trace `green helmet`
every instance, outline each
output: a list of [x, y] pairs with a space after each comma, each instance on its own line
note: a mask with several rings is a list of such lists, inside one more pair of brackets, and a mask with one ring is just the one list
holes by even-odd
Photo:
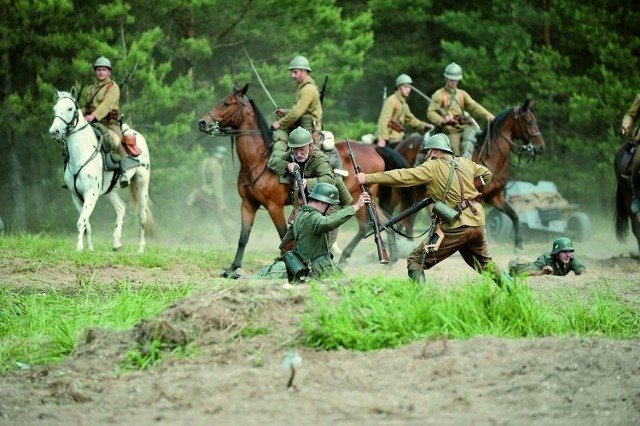
[[103, 56], [101, 57], [99, 57], [95, 62], [93, 67], [94, 69], [98, 67], [106, 67], [110, 69], [112, 69], [111, 63], [110, 60]]
[[422, 147], [420, 151], [425, 152], [431, 149], [436, 149], [447, 152], [453, 154], [450, 143], [449, 139], [446, 135], [442, 133], [438, 133], [430, 137], [427, 141]]
[[413, 82], [410, 76], [406, 74], [402, 73], [404, 74], [400, 74], [396, 79], [395, 83], [395, 87], [397, 87], [404, 84], [412, 84]]
[[313, 189], [308, 197], [319, 201], [325, 202], [332, 205], [339, 203], [339, 193], [337, 187], [333, 185], [323, 182], [319, 182]]
[[216, 145], [213, 150], [213, 156], [220, 159], [225, 158], [228, 152], [228, 148], [222, 145]]
[[555, 255], [556, 254], [563, 251], [569, 251], [573, 252], [574, 250], [572, 243], [572, 242], [569, 238], [563, 237], [561, 237], [554, 240], [551, 253]]
[[313, 71], [311, 70], [309, 62], [306, 57], [302, 56], [295, 56], [291, 61], [287, 69], [289, 70], [298, 69], [303, 69], [309, 71], [309, 72]]
[[311, 133], [307, 130], [301, 127], [298, 127], [289, 134], [287, 143], [289, 148], [299, 148], [303, 147], [312, 143], [313, 141]]
[[444, 71], [444, 75], [447, 79], [454, 80], [460, 80], [463, 78], [462, 73], [462, 69], [459, 65], [454, 62], [451, 63], [445, 67]]

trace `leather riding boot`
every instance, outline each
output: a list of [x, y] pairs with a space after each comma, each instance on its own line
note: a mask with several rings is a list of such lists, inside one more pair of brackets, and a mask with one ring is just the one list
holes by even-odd
[[425, 282], [425, 278], [423, 273], [421, 270], [415, 269], [409, 269], [408, 271], [408, 275], [410, 279], [416, 283], [421, 283]]

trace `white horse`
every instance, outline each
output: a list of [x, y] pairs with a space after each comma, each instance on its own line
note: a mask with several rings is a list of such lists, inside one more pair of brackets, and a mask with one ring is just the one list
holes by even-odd
[[[73, 201], [80, 215], [77, 224], [78, 233], [76, 250], [81, 251], [84, 247], [84, 237], [86, 233], [86, 248], [93, 250], [92, 234], [90, 222], [90, 217], [100, 196], [105, 195], [114, 207], [116, 214], [116, 222], [113, 234], [113, 250], [118, 251], [122, 249], [121, 235], [126, 205], [116, 191], [120, 186], [118, 177], [114, 171], [104, 171], [103, 158], [99, 141], [93, 129], [85, 119], [76, 100], [77, 94], [74, 87], [70, 92], [57, 91], [57, 101], [54, 107], [54, 119], [49, 131], [54, 139], [64, 144], [65, 154], [68, 158], [64, 173], [64, 180], [71, 193]], [[147, 143], [143, 136], [123, 123], [122, 128], [124, 134], [136, 134], [136, 145], [141, 149], [142, 153], [138, 158], [141, 165], [126, 171], [131, 182], [129, 186], [133, 202], [137, 206], [140, 230], [138, 252], [145, 252], [145, 232], [152, 235], [153, 223], [148, 192], [150, 176], [150, 158]]]

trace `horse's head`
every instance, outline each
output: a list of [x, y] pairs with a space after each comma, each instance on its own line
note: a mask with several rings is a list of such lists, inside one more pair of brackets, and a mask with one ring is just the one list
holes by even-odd
[[62, 140], [77, 126], [81, 116], [76, 98], [77, 95], [74, 87], [70, 92], [60, 91], [56, 91], [57, 95], [57, 101], [53, 108], [54, 114], [54, 119], [49, 130], [50, 135], [56, 140]]
[[545, 148], [545, 141], [538, 127], [536, 118], [532, 110], [533, 104], [528, 98], [522, 106], [515, 108], [514, 111], [515, 120], [519, 125], [513, 131], [514, 138], [524, 141], [524, 150], [529, 152], [534, 156], [540, 154], [542, 154]]
[[238, 129], [243, 121], [243, 110], [249, 101], [246, 95], [248, 88], [248, 84], [241, 88], [235, 83], [231, 94], [224, 98], [215, 105], [212, 110], [206, 113], [198, 122], [199, 130], [209, 134], [216, 134], [224, 131], [224, 128]]

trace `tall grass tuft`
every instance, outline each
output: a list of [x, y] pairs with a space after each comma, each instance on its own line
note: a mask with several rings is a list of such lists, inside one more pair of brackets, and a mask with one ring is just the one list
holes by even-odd
[[301, 322], [304, 333], [304, 344], [328, 350], [342, 348], [365, 351], [398, 346], [415, 340], [442, 335], [457, 339], [465, 339], [479, 335], [514, 338], [523, 337], [597, 335], [613, 338], [632, 338], [640, 332], [639, 314], [618, 300], [606, 283], [600, 288], [594, 288], [588, 297], [581, 299], [569, 290], [560, 289], [545, 299], [537, 297], [526, 284], [518, 283], [507, 293], [488, 280], [475, 284], [468, 283], [452, 288], [434, 285], [418, 286], [404, 279], [360, 278], [347, 285], [312, 286], [308, 310]]
[[155, 316], [174, 300], [184, 297], [196, 289], [193, 285], [173, 285], [169, 286], [132, 284], [123, 280], [116, 285], [99, 285], [86, 281], [71, 294], [51, 290], [36, 292], [27, 289], [22, 291], [11, 288], [0, 288], [0, 371], [22, 366], [54, 361], [58, 361], [72, 352], [84, 330], [90, 327], [99, 327], [116, 330], [129, 329], [144, 318]]

